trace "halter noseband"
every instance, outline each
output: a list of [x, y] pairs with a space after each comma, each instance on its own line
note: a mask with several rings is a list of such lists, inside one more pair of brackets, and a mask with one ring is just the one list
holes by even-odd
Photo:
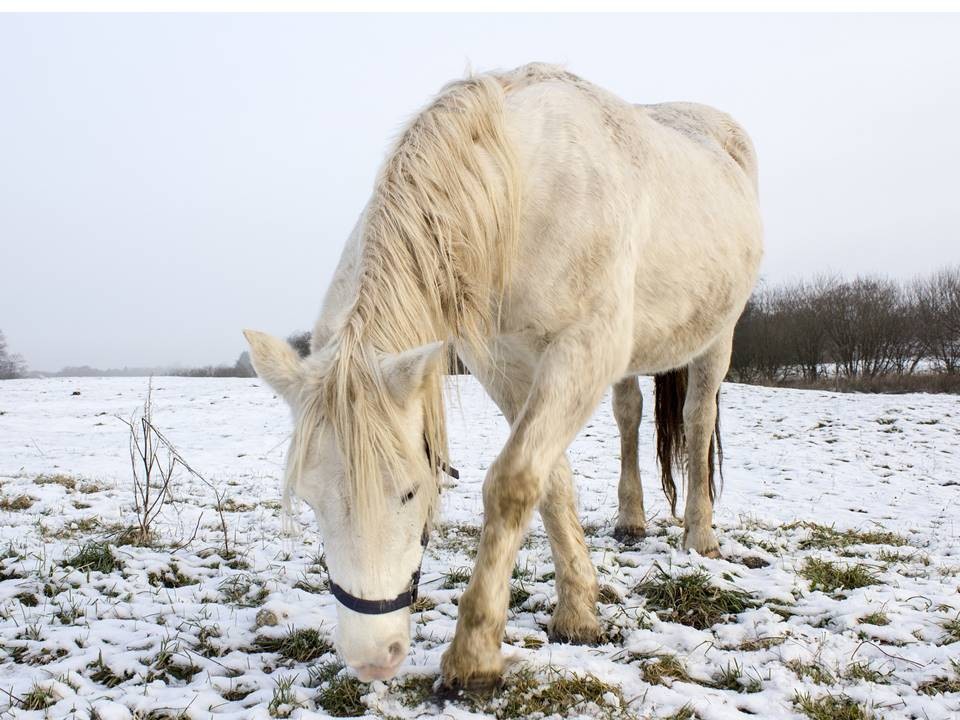
[[[390, 600], [371, 600], [358, 597], [351, 594], [334, 582], [328, 570], [328, 576], [330, 589], [335, 598], [345, 607], [360, 614], [375, 615], [385, 614], [408, 607], [414, 604], [418, 597], [419, 583], [423, 556], [429, 540], [428, 528], [425, 524], [422, 532], [421, 541], [422, 550], [420, 563], [412, 575], [408, 589]], [[459, 471], [434, 455], [428, 441], [424, 438], [426, 456], [432, 468], [435, 461], [437, 467], [452, 478], [459, 479]]]

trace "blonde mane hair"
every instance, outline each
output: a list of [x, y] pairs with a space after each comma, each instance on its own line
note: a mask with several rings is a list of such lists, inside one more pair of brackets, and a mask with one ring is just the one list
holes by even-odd
[[[447, 85], [402, 133], [381, 170], [361, 224], [361, 243], [356, 296], [329, 345], [332, 351], [320, 388], [307, 391], [295, 432], [287, 476], [287, 488], [301, 474], [306, 451], [322, 414], [331, 423], [343, 458], [347, 486], [359, 517], [372, 518], [388, 490], [380, 480], [383, 473], [395, 481], [399, 476], [401, 419], [381, 373], [381, 353], [396, 353], [439, 340], [455, 339], [480, 352], [495, 326], [512, 253], [517, 244], [519, 206], [516, 162], [503, 126], [504, 86], [496, 76], [481, 75]], [[441, 373], [434, 373], [427, 381], [423, 396], [425, 438], [436, 478], [439, 458], [446, 457], [447, 445]]]

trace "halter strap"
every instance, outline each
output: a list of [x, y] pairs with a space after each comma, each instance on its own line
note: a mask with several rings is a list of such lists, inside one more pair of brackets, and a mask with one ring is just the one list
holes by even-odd
[[[429, 539], [428, 527], [425, 525], [422, 532], [421, 541], [422, 550], [420, 563], [412, 575], [409, 588], [392, 599], [386, 600], [371, 600], [358, 597], [351, 594], [334, 582], [328, 570], [328, 577], [330, 589], [337, 601], [347, 608], [361, 614], [372, 615], [387, 614], [413, 605], [418, 598], [419, 584], [423, 558]], [[440, 460], [437, 465], [442, 471], [455, 479], [459, 479], [459, 472], [444, 461]], [[432, 462], [434, 457], [428, 442], [425, 436], [424, 441], [428, 461]]]

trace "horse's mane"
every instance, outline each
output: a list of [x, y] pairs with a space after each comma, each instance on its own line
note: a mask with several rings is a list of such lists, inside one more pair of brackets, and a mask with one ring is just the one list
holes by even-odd
[[[306, 402], [300, 416], [288, 466], [288, 487], [300, 474], [310, 436], [322, 415], [331, 422], [343, 459], [347, 486], [360, 516], [371, 517], [389, 489], [379, 481], [383, 473], [398, 480], [399, 432], [401, 419], [388, 394], [380, 363], [380, 353], [395, 353], [438, 340], [454, 339], [482, 353], [484, 338], [493, 332], [517, 234], [519, 206], [516, 163], [503, 124], [504, 85], [496, 75], [479, 75], [449, 85], [406, 127], [383, 165], [361, 222], [361, 243], [356, 296], [330, 342], [332, 354], [315, 402]], [[427, 379], [423, 400], [425, 433], [434, 466], [447, 449], [441, 374]]]

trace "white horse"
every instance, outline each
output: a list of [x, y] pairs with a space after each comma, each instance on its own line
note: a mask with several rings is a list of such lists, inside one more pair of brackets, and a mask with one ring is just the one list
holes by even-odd
[[483, 482], [484, 521], [474, 573], [460, 600], [456, 633], [440, 664], [447, 687], [495, 683], [502, 670], [501, 643], [507, 615], [510, 573], [533, 510], [539, 507], [555, 559], [558, 601], [549, 627], [553, 638], [590, 642], [599, 635], [596, 577], [578, 521], [566, 449], [611, 384], [625, 445], [618, 530], [627, 535], [642, 532], [645, 520], [636, 467], [636, 424], [639, 420], [638, 374], [658, 374], [658, 421], [664, 475], [685, 445], [687, 476], [684, 547], [710, 556], [719, 553], [712, 523], [712, 445], [718, 389], [728, 367], [733, 329], [755, 281], [762, 250], [754, 152], [746, 133], [728, 116], [705, 106], [682, 103], [635, 107], [560, 68], [537, 64], [449, 84], [407, 127], [390, 153], [342, 256], [314, 333], [311, 356], [302, 361], [286, 343], [258, 332], [246, 332], [257, 373], [289, 403], [296, 419], [284, 487], [312, 505], [319, 523], [339, 617], [336, 645], [362, 680], [393, 677], [409, 647], [409, 611], [436, 502], [446, 442], [441, 384], [449, 340], [509, 420], [512, 432]]

